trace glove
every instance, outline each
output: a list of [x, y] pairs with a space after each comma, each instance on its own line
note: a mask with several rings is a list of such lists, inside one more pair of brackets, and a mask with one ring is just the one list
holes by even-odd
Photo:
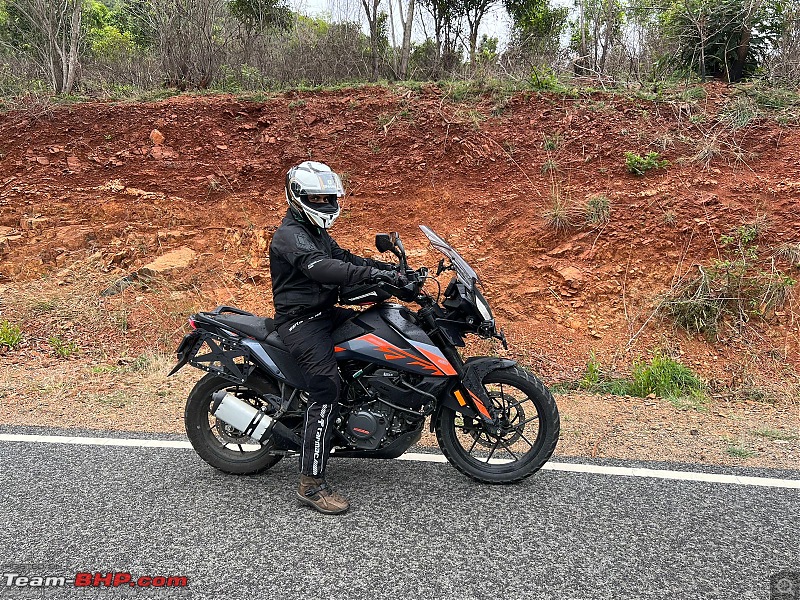
[[389, 262], [374, 261], [376, 269], [380, 270], [399, 271], [400, 267], [398, 264]]
[[375, 268], [371, 268], [369, 279], [370, 283], [378, 283], [383, 282], [388, 283], [396, 287], [403, 287], [409, 282], [404, 275], [396, 271], [382, 270]]

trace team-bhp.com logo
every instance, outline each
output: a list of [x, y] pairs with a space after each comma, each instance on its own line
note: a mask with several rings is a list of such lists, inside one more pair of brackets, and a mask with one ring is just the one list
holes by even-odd
[[772, 574], [770, 580], [770, 600], [800, 600], [800, 571], [785, 570]]
[[33, 575], [14, 572], [0, 573], [3, 585], [7, 588], [47, 588], [70, 587], [82, 588], [117, 587], [160, 588], [184, 588], [188, 586], [188, 576], [142, 576], [134, 578], [131, 573], [121, 572], [102, 573], [98, 572], [78, 572], [72, 577], [48, 575]]

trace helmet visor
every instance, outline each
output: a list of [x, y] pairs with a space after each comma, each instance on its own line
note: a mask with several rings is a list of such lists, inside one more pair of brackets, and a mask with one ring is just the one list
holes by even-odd
[[308, 209], [323, 214], [333, 214], [339, 210], [339, 206], [336, 194], [302, 194], [300, 197], [302, 204]]

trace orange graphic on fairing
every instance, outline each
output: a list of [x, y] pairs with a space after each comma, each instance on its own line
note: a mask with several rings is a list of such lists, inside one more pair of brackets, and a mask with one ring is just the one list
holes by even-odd
[[482, 415], [491, 421], [492, 418], [486, 407], [485, 407], [483, 403], [471, 390], [467, 390], [472, 399], [475, 406]]
[[431, 362], [435, 364], [444, 375], [451, 376], [457, 374], [451, 364], [443, 357], [430, 352], [419, 346], [415, 346], [415, 348], [428, 358]]
[[447, 376], [456, 374], [451, 365], [441, 357], [432, 356], [430, 353], [418, 348], [418, 350], [431, 360], [431, 362], [426, 361], [417, 356], [408, 352], [373, 334], [367, 334], [357, 339], [359, 339], [372, 345], [380, 352], [383, 353], [385, 360], [391, 361], [395, 360], [402, 361], [408, 361], [407, 365], [416, 365], [428, 371], [433, 375], [442, 375]]

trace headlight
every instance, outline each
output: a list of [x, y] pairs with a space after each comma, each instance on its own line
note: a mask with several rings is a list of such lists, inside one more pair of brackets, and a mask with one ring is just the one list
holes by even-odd
[[493, 319], [490, 308], [489, 308], [488, 304], [480, 295], [476, 293], [476, 304], [479, 311], [481, 315], [485, 321], [489, 321]]

